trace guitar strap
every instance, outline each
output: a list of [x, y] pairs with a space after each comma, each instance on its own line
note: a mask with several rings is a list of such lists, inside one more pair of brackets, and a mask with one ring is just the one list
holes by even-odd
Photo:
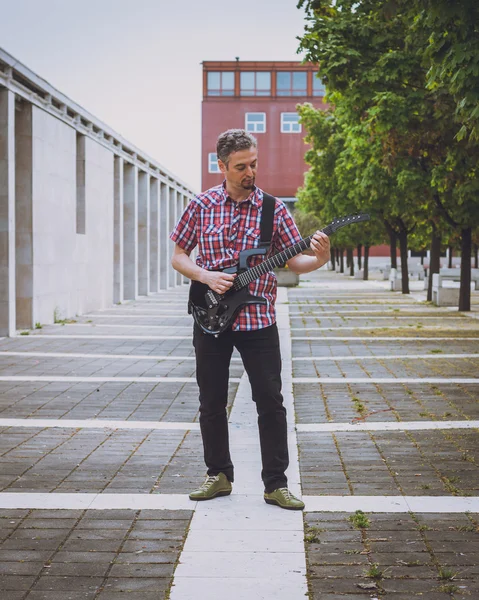
[[263, 198], [262, 211], [260, 225], [260, 247], [269, 247], [272, 239], [274, 216], [275, 204], [276, 200], [275, 197], [263, 192]]

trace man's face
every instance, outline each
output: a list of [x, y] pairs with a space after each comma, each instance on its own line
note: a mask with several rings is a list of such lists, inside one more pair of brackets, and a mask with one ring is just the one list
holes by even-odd
[[239, 190], [253, 190], [255, 184], [255, 180], [257, 168], [257, 149], [253, 147], [247, 150], [243, 150], [231, 153], [229, 157], [228, 166], [218, 159], [218, 164], [230, 187]]

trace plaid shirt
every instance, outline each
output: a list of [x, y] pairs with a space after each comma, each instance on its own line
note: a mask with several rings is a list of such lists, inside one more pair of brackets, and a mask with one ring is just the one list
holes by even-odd
[[[175, 243], [189, 253], [198, 245], [196, 265], [209, 270], [221, 270], [238, 264], [240, 251], [257, 247], [260, 243], [260, 226], [263, 191], [256, 187], [248, 198], [238, 203], [227, 196], [224, 183], [197, 196], [190, 202], [170, 236]], [[249, 293], [266, 298], [267, 304], [257, 304], [245, 306], [238, 314], [232, 326], [233, 331], [249, 331], [263, 328], [275, 324], [276, 318], [274, 306], [277, 292], [277, 282], [273, 272], [268, 272], [249, 285]], [[296, 225], [282, 201], [276, 198], [271, 246], [268, 257], [286, 249], [299, 241], [301, 237]], [[249, 263], [252, 268], [265, 259], [264, 255], [252, 256]]]

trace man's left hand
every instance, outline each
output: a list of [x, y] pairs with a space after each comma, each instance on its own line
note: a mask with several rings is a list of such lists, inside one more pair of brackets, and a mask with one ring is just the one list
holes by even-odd
[[318, 230], [313, 236], [311, 242], [310, 247], [314, 254], [318, 262], [321, 266], [327, 263], [330, 259], [330, 241], [328, 236], [322, 232]]

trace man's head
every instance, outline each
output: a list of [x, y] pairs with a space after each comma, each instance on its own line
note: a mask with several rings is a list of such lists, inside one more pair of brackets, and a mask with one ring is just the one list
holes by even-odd
[[227, 186], [231, 188], [231, 191], [250, 190], [254, 189], [257, 166], [257, 140], [250, 134], [244, 130], [240, 129], [230, 129], [221, 134], [218, 138], [217, 143], [217, 155], [219, 168], [226, 178]]

